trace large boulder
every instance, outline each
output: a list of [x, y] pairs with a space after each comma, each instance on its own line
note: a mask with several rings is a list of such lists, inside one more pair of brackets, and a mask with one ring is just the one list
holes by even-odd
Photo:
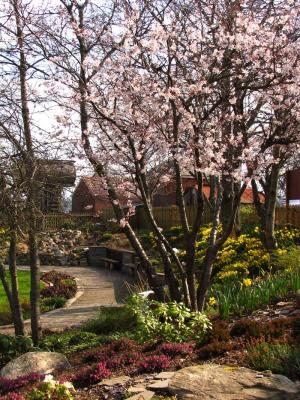
[[52, 373], [54, 371], [62, 371], [70, 367], [69, 362], [65, 356], [59, 353], [53, 352], [28, 352], [13, 360], [12, 360], [1, 369], [0, 376], [10, 379], [14, 379], [31, 373], [48, 374]]
[[180, 369], [169, 382], [169, 390], [171, 394], [177, 396], [178, 400], [192, 399], [203, 400], [261, 400], [265, 399], [272, 400], [300, 400], [300, 395], [299, 388], [290, 380], [284, 376], [270, 373], [260, 373], [246, 368], [238, 367], [230, 367], [222, 365], [212, 364], [205, 364]]

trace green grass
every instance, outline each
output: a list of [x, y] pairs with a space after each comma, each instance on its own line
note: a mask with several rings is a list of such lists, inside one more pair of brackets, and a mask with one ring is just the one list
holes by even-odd
[[[30, 317], [30, 271], [18, 270], [19, 294], [20, 302], [23, 308], [24, 318], [26, 319]], [[5, 292], [1, 280], [0, 282], [0, 325], [10, 324], [12, 321], [10, 309], [7, 297]], [[9, 274], [7, 271], [7, 278], [10, 283]], [[41, 288], [45, 286], [41, 283]]]
[[[30, 272], [28, 271], [18, 271], [19, 292], [21, 304], [24, 301], [29, 301], [30, 287]], [[9, 308], [8, 300], [2, 284], [2, 281], [0, 284], [0, 310], [8, 310]], [[7, 275], [8, 281], [10, 281], [8, 272]]]

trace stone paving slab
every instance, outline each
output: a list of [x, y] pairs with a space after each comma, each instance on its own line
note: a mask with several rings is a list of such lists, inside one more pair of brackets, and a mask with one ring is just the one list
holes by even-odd
[[[41, 316], [41, 323], [42, 329], [49, 329], [53, 331], [60, 331], [75, 326], [80, 325], [95, 316], [101, 307], [106, 306], [117, 306], [122, 304], [127, 296], [126, 281], [132, 282], [131, 277], [118, 271], [109, 271], [101, 268], [85, 267], [58, 267], [54, 266], [44, 267], [40, 267], [42, 272], [46, 272], [55, 269], [56, 271], [69, 274], [78, 280], [80, 288], [79, 290], [83, 292], [80, 297], [71, 303], [69, 307], [52, 311]], [[13, 327], [0, 327], [0, 332], [5, 333], [13, 333]], [[26, 322], [25, 327], [29, 332], [30, 324]], [[26, 267], [21, 268], [26, 270]]]

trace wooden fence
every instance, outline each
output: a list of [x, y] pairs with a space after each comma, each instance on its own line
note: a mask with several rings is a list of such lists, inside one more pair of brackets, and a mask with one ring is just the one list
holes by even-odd
[[[74, 227], [78, 228], [87, 223], [99, 223], [107, 225], [112, 225], [115, 217], [112, 208], [108, 208], [103, 210], [98, 216], [86, 213], [78, 214], [73, 213], [67, 214], [53, 214], [43, 215], [39, 220], [39, 229], [45, 231], [59, 229], [63, 227]], [[154, 207], [153, 212], [158, 226], [164, 229], [168, 229], [173, 226], [180, 225], [179, 209], [175, 206], [168, 207]], [[276, 225], [282, 225], [290, 224], [296, 227], [300, 228], [300, 206], [294, 206], [292, 207], [278, 207], [276, 210]], [[142, 207], [136, 207], [136, 213], [131, 219], [131, 224], [134, 229], [139, 230], [148, 230], [150, 226], [147, 218], [145, 209]], [[255, 209], [248, 206], [247, 212], [241, 212], [241, 221], [242, 225], [249, 223], [259, 223]], [[189, 224], [192, 224], [196, 215], [196, 207], [192, 206], [186, 207]], [[210, 222], [210, 214], [208, 209], [204, 214], [204, 223]]]
[[276, 210], [276, 220], [275, 220], [277, 225], [284, 225], [289, 224], [295, 227], [300, 228], [300, 206], [290, 206], [288, 207], [278, 207]]

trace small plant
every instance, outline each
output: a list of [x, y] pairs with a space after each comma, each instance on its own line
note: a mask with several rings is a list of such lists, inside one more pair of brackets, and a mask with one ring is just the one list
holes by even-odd
[[166, 303], [162, 303], [145, 299], [138, 295], [133, 295], [128, 302], [128, 306], [136, 316], [137, 320], [137, 327], [136, 334], [137, 338], [140, 342], [144, 342], [148, 340], [162, 340], [168, 342], [186, 342], [190, 340], [201, 340], [209, 329], [211, 329], [211, 323], [205, 314], [198, 312], [191, 312], [184, 304], [174, 302]]
[[24, 396], [22, 394], [14, 392], [13, 392], [11, 393], [10, 393], [4, 396], [0, 396], [0, 400], [26, 400]]
[[264, 342], [257, 345], [249, 345], [247, 349], [248, 352], [247, 357], [247, 361], [250, 367], [254, 369], [261, 370], [271, 370], [272, 372], [286, 375], [292, 378], [299, 379], [300, 375], [300, 348], [295, 347], [288, 344], [272, 344]]
[[100, 382], [103, 378], [108, 378], [111, 374], [110, 370], [107, 367], [105, 362], [100, 362], [95, 366], [97, 367], [86, 367], [80, 370], [72, 379], [72, 381], [76, 387], [84, 387]]
[[41, 381], [44, 377], [44, 375], [33, 373], [16, 378], [17, 379], [10, 379], [2, 377], [0, 377], [0, 394], [5, 394], [20, 388], [29, 384]]
[[189, 355], [193, 353], [193, 345], [188, 343], [165, 343], [157, 347], [157, 353], [162, 353], [168, 356], [186, 355]]
[[62, 308], [66, 303], [66, 299], [64, 297], [58, 296], [54, 296], [56, 297], [47, 297], [42, 299], [40, 305], [43, 312], [54, 310], [58, 308]]
[[12, 359], [20, 355], [33, 349], [33, 343], [30, 337], [23, 336], [19, 336], [15, 337], [10, 335], [0, 334], [0, 364], [4, 365], [6, 363]]
[[199, 349], [198, 354], [199, 358], [204, 360], [222, 355], [228, 351], [230, 351], [234, 349], [234, 345], [230, 342], [213, 341], [212, 343], [207, 344]]
[[168, 356], [164, 355], [153, 355], [145, 357], [138, 365], [138, 370], [140, 373], [144, 373], [159, 372], [168, 369], [170, 366], [170, 359]]
[[61, 382], [55, 381], [52, 375], [47, 375], [42, 383], [29, 394], [29, 399], [32, 400], [72, 400], [74, 399], [73, 394], [75, 391], [73, 384], [69, 382]]
[[99, 315], [95, 318], [87, 322], [82, 328], [82, 330], [93, 333], [98, 334], [109, 334], [115, 332], [124, 332], [129, 330], [133, 330], [136, 326], [136, 318], [133, 312], [127, 307], [111, 307], [107, 308], [101, 308]]

